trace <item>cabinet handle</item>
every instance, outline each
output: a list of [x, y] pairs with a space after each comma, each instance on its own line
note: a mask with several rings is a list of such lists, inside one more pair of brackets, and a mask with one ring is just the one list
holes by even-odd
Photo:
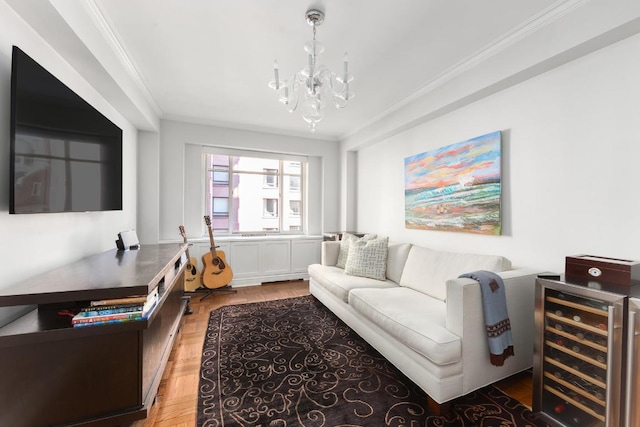
[[612, 351], [609, 351], [613, 348], [614, 328], [614, 306], [608, 306], [608, 330], [607, 345], [608, 349], [607, 356], [606, 382], [607, 386], [606, 391], [606, 411], [607, 413], [605, 426], [610, 427], [612, 408], [612, 399], [611, 395], [612, 391], [612, 371], [611, 367], [614, 362], [613, 359]]
[[635, 327], [636, 327], [635, 320], [636, 312], [629, 310], [628, 329], [628, 335], [627, 340], [628, 344], [627, 351], [627, 378], [625, 402], [625, 427], [632, 427], [631, 424], [632, 415], [630, 412], [635, 405], [632, 406], [633, 402], [632, 395], [635, 373], [634, 358], [635, 354], [635, 338], [636, 334]]

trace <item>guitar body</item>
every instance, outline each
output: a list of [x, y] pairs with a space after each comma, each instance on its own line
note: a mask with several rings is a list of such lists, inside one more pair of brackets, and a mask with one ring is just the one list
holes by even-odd
[[193, 291], [197, 289], [201, 286], [200, 274], [197, 267], [197, 261], [195, 257], [190, 257], [187, 264], [185, 270], [184, 291]]
[[[211, 289], [219, 288], [227, 285], [233, 280], [233, 273], [231, 267], [227, 264], [224, 251], [215, 250], [215, 258], [212, 252], [208, 252], [202, 256], [203, 269], [202, 278], [203, 285], [208, 288]], [[214, 266], [214, 259], [218, 260]], [[220, 265], [224, 265], [224, 268], [220, 269]]]
[[202, 256], [203, 267], [202, 278], [202, 282], [204, 286], [210, 289], [220, 288], [228, 285], [233, 280], [233, 273], [230, 266], [226, 263], [225, 253], [222, 251], [216, 250], [216, 247], [211, 226], [211, 221], [209, 216], [205, 216], [204, 218], [208, 229], [210, 241], [210, 251]]
[[[188, 248], [186, 251], [187, 260], [187, 264], [185, 270], [184, 291], [193, 291], [197, 289], [201, 286], [201, 276], [197, 266], [198, 266], [197, 261], [195, 257], [190, 257]], [[184, 243], [188, 245], [186, 233], [184, 226], [180, 225], [179, 228], [180, 233], [183, 238]]]

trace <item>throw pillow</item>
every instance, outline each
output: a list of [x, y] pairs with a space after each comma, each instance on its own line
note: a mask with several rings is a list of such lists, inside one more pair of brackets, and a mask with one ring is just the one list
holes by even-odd
[[360, 239], [350, 244], [348, 255], [345, 268], [345, 274], [381, 280], [386, 280], [386, 272], [388, 248], [388, 237], [365, 240]]
[[372, 239], [374, 239], [378, 236], [375, 234], [366, 234], [360, 238], [352, 234], [348, 233], [344, 233], [340, 242], [340, 246], [338, 258], [336, 265], [338, 267], [344, 269], [346, 265], [346, 262], [349, 251], [350, 244], [355, 241], [360, 241], [358, 240], [366, 241]]

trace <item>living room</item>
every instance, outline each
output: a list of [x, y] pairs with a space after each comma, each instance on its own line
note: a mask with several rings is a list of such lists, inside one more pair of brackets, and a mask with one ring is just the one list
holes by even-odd
[[[509, 39], [492, 51], [476, 52], [475, 60], [398, 105], [386, 116], [373, 117], [337, 137], [322, 137], [321, 127], [353, 106], [325, 118], [316, 135], [234, 127], [161, 117], [135, 87], [119, 87], [117, 76], [97, 84], [90, 68], [102, 59], [106, 65], [112, 53], [93, 43], [95, 31], [80, 24], [89, 22], [87, 13], [63, 2], [33, 2], [1, 0], [0, 5], [0, 67], [1, 85], [0, 131], [4, 136], [4, 160], [9, 158], [11, 46], [18, 45], [123, 129], [123, 207], [122, 211], [73, 214], [8, 215], [9, 163], [1, 162], [3, 213], [0, 230], [8, 243], [2, 249], [4, 287], [87, 256], [113, 248], [117, 232], [136, 228], [141, 244], [179, 241], [177, 226], [181, 223], [205, 240], [200, 197], [189, 184], [185, 157], [189, 146], [212, 145], [304, 155], [317, 167], [311, 169], [307, 231], [311, 235], [342, 230], [373, 232], [401, 241], [447, 250], [506, 256], [517, 266], [562, 273], [567, 255], [588, 254], [640, 260], [635, 242], [640, 236], [633, 215], [640, 207], [631, 189], [638, 180], [636, 159], [640, 157], [640, 123], [635, 116], [640, 98], [640, 58], [640, 5], [631, 1], [557, 1], [554, 18], [527, 31], [526, 37]], [[502, 132], [502, 235], [494, 236], [406, 229], [404, 221], [404, 158], [498, 130]], [[265, 87], [272, 73], [271, 62], [265, 64]], [[365, 65], [352, 71], [359, 79], [367, 73]], [[110, 91], [120, 97], [120, 105], [106, 96]], [[294, 41], [301, 57], [303, 39]], [[53, 20], [59, 27], [47, 27], [42, 21]], [[289, 121], [303, 121], [281, 110]], [[0, 317], [12, 317], [10, 310], [2, 310]], [[349, 52], [351, 59], [358, 55], [356, 47]], [[274, 96], [273, 109], [280, 107]]]

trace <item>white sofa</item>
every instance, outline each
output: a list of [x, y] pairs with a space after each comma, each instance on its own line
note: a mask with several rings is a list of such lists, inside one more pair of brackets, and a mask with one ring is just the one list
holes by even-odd
[[[345, 274], [345, 270], [336, 266], [340, 249], [340, 241], [324, 241], [322, 245], [321, 263], [308, 266], [311, 293], [428, 394], [429, 410], [438, 414], [448, 411], [448, 401], [531, 367], [533, 363], [534, 311], [534, 284], [537, 271], [522, 269], [512, 270], [510, 261], [504, 257], [445, 252], [405, 243], [389, 243], [386, 264], [386, 280], [378, 280]], [[491, 364], [483, 314], [480, 286], [475, 280], [458, 277], [462, 274], [478, 270], [488, 270], [498, 273], [503, 279], [515, 353], [506, 359], [503, 366], [495, 366]]]

